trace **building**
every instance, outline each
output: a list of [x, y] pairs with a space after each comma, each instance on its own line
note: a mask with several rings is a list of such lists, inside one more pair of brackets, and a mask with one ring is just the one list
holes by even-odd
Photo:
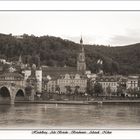
[[76, 72], [76, 68], [64, 66], [65, 67], [52, 67], [46, 66], [48, 67], [44, 66], [46, 67], [42, 67], [43, 75], [43, 86], [42, 84], [43, 91], [45, 91], [53, 93], [55, 89], [56, 86], [58, 86], [57, 83], [57, 81], [60, 77], [60, 75], [64, 75], [68, 73], [72, 73]]
[[36, 66], [34, 63], [31, 69], [31, 67], [27, 67], [23, 72], [24, 74], [24, 78], [25, 86], [27, 84], [27, 80], [29, 80], [29, 78], [33, 77], [32, 73], [32, 69], [34, 69], [35, 72], [34, 73], [35, 78], [36, 78], [37, 92], [42, 92], [42, 68], [40, 67], [36, 67]]
[[85, 93], [86, 92], [87, 82], [87, 77], [86, 79], [85, 75], [81, 75], [77, 73], [73, 74], [69, 74], [61, 75], [60, 76], [57, 80], [57, 84], [60, 88], [60, 92], [63, 93], [69, 92], [68, 91], [68, 86], [69, 88], [69, 89], [71, 93], [75, 93], [76, 91], [76, 90], [81, 93]]
[[43, 72], [43, 89], [48, 92], [52, 92], [53, 93], [57, 91], [57, 87], [61, 88], [59, 90], [60, 93], [66, 93], [66, 87], [70, 86], [72, 90], [73, 93], [75, 89], [75, 87], [79, 87], [78, 91], [81, 92], [86, 92], [87, 83], [87, 79], [86, 75], [82, 74], [82, 72], [79, 72], [73, 68], [69, 67], [47, 67], [49, 68], [45, 68], [47, 70], [44, 70], [44, 68], [42, 70], [46, 72]]
[[127, 80], [129, 78], [122, 76], [121, 75], [118, 81], [118, 85], [121, 89], [126, 90], [126, 86]]
[[46, 88], [47, 92], [51, 93], [55, 93], [56, 91], [57, 84], [57, 80], [52, 79], [49, 81], [48, 82], [46, 85]]
[[[42, 67], [43, 75], [43, 90], [49, 92], [54, 92], [58, 91], [57, 89], [59, 89], [60, 94], [61, 93], [66, 93], [68, 89], [68, 87], [70, 88], [71, 92], [74, 92], [75, 88], [77, 88], [79, 92], [86, 92], [87, 82], [87, 78], [85, 73], [86, 71], [86, 67], [85, 54], [83, 45], [83, 41], [81, 37], [80, 43], [81, 47], [80, 50], [78, 54], [77, 61], [77, 67], [66, 67], [68, 66], [60, 67]], [[46, 77], [50, 77], [50, 81], [48, 78]]]
[[138, 86], [139, 76], [128, 76], [126, 84], [126, 89], [133, 89], [138, 88]]
[[36, 71], [36, 67], [34, 64], [31, 69], [31, 73], [26, 80], [26, 85], [25, 83], [26, 87], [29, 86], [35, 89], [36, 91], [37, 89], [37, 84]]
[[107, 93], [108, 91], [109, 88], [110, 90], [110, 92], [117, 92], [118, 82], [119, 78], [118, 80], [118, 77], [114, 76], [101, 76], [103, 77], [98, 77], [97, 80], [102, 86], [104, 92]]
[[42, 91], [45, 91], [49, 93], [55, 93], [56, 92], [57, 80], [54, 76], [47, 75], [46, 78], [43, 74], [43, 78], [42, 83], [43, 81], [42, 87]]
[[7, 72], [0, 75], [0, 83], [2, 83], [4, 85], [10, 84], [14, 86], [17, 85], [23, 87], [24, 85], [24, 79], [23, 75], [19, 74], [20, 73], [11, 72]]

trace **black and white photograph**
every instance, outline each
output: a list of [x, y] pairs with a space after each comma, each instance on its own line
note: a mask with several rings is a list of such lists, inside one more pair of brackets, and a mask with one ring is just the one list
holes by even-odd
[[140, 42], [140, 11], [11, 11], [0, 11], [0, 129], [87, 129], [140, 129]]

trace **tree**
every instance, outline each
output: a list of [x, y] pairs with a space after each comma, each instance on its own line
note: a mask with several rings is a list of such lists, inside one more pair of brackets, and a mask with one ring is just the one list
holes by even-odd
[[60, 94], [60, 89], [59, 85], [56, 85], [55, 90], [57, 92]]
[[101, 84], [97, 82], [97, 83], [94, 84], [94, 92], [95, 92], [97, 97], [103, 93], [102, 85]]
[[133, 94], [136, 98], [139, 94], [139, 89], [137, 87], [133, 89]]
[[70, 97], [72, 90], [70, 86], [65, 86], [66, 89], [66, 93], [68, 96], [70, 100]]
[[67, 95], [68, 94], [71, 94], [72, 91], [70, 86], [65, 86], [66, 90]]
[[31, 86], [27, 86], [26, 88], [25, 86], [25, 92], [27, 96], [30, 96], [31, 95], [32, 87]]
[[109, 85], [106, 89], [107, 95], [111, 96], [111, 89]]
[[[23, 62], [28, 61], [25, 59], [27, 55], [32, 56], [30, 57], [37, 55], [35, 54], [39, 54], [40, 58], [41, 61], [39, 62], [37, 58], [38, 57], [34, 58], [34, 63], [38, 66], [41, 62], [41, 65], [58, 66], [62, 66], [65, 64], [68, 66], [76, 66], [77, 55], [79, 52], [80, 45], [71, 41], [51, 36], [43, 36], [39, 37], [31, 35], [24, 34], [24, 35], [17, 37], [10, 35], [0, 34], [0, 54], [1, 58], [7, 59], [9, 62], [9, 60], [16, 61], [21, 53], [22, 51], [22, 56], [25, 61]], [[86, 54], [87, 68], [93, 72], [97, 72], [98, 68], [97, 60], [101, 58], [104, 62], [102, 67], [105, 73], [112, 74], [118, 74], [116, 73], [128, 75], [129, 74], [140, 73], [140, 65], [139, 61], [140, 57], [140, 43], [135, 44], [121, 47], [109, 47], [101, 45], [84, 45]]]
[[79, 86], [75, 86], [75, 88], [74, 93], [77, 94], [80, 92], [78, 91], [80, 87]]
[[137, 93], [137, 97], [140, 97], [140, 89], [138, 89]]
[[94, 81], [91, 80], [93, 79], [88, 79], [87, 82], [87, 91], [86, 89], [87, 93], [87, 94], [92, 95], [94, 94]]
[[118, 73], [119, 71], [119, 64], [118, 63], [113, 61], [112, 64], [112, 73]]
[[127, 88], [127, 93], [132, 96], [137, 97], [139, 95], [139, 91], [138, 88], [133, 88], [135, 89], [130, 88], [128, 90]]
[[120, 84], [117, 88], [117, 96], [119, 96], [123, 94], [123, 88]]
[[73, 97], [73, 100], [78, 97], [79, 97], [79, 90], [80, 86], [75, 86]]

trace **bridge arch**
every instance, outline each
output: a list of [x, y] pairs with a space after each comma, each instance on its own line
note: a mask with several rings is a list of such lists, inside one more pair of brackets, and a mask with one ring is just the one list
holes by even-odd
[[24, 100], [25, 98], [25, 91], [24, 87], [17, 86], [13, 86], [10, 84], [6, 84], [8, 85], [1, 84], [0, 87], [0, 102], [5, 102], [3, 103], [7, 102], [5, 103], [11, 102], [11, 104], [14, 104], [15, 100]]
[[0, 95], [3, 97], [10, 97], [10, 93], [9, 89], [5, 86], [1, 86], [3, 87], [0, 87]]
[[15, 100], [24, 100], [25, 98], [25, 91], [24, 90], [20, 88], [19, 90], [18, 88], [15, 94]]
[[5, 103], [6, 101], [6, 103], [10, 102], [11, 98], [11, 95], [8, 87], [4, 86], [3, 86], [1, 87], [0, 88], [0, 102]]

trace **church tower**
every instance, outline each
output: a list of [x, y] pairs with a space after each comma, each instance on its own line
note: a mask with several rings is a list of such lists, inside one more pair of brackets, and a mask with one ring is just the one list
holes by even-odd
[[21, 65], [22, 63], [22, 56], [20, 55], [19, 57], [18, 64]]
[[81, 36], [80, 43], [81, 47], [80, 51], [78, 55], [77, 62], [77, 71], [84, 72], [86, 71], [86, 67], [85, 56], [85, 51], [84, 50], [82, 37]]
[[22, 61], [22, 58], [20, 54], [19, 59], [19, 61], [18, 61], [21, 65]]

